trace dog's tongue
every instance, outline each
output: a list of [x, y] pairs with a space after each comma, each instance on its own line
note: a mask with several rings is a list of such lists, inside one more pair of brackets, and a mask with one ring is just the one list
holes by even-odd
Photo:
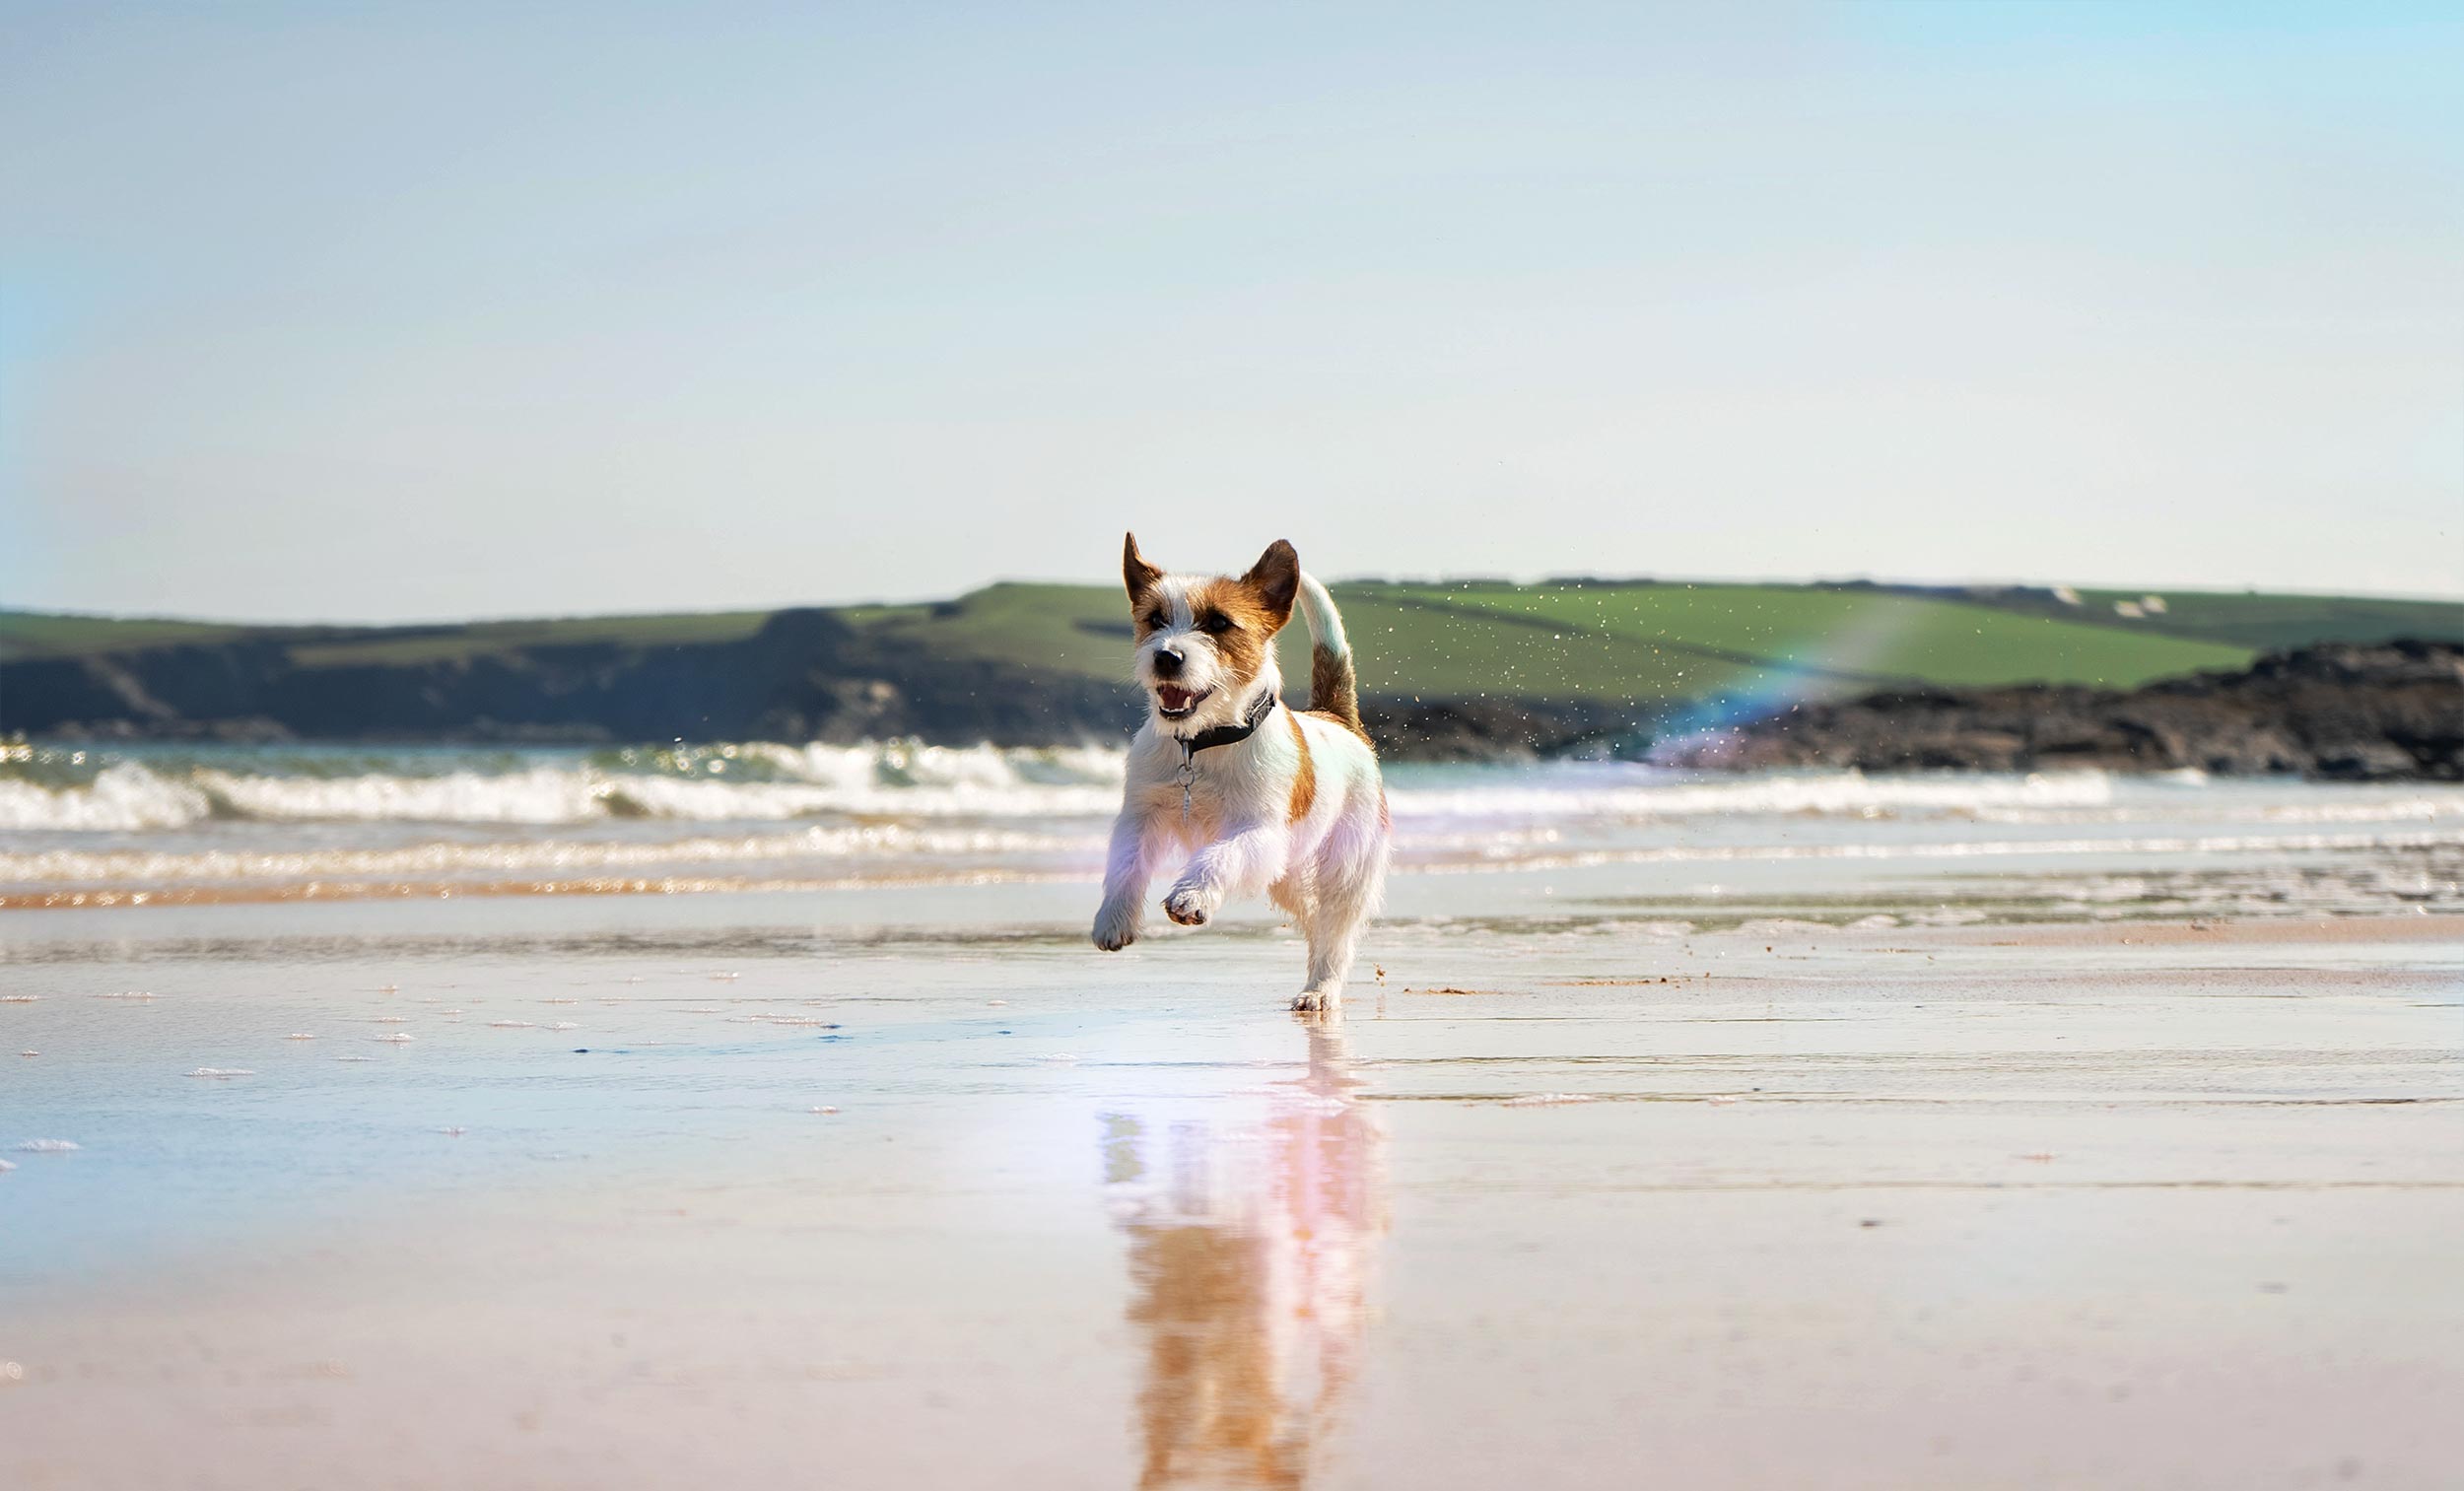
[[1160, 685], [1157, 690], [1159, 702], [1165, 710], [1176, 712], [1187, 708], [1195, 697], [1191, 691], [1171, 685]]

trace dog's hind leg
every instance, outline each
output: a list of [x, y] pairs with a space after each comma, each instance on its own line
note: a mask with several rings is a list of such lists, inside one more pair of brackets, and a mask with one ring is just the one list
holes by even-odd
[[1375, 910], [1382, 891], [1387, 851], [1383, 834], [1373, 841], [1344, 848], [1332, 844], [1320, 852], [1309, 914], [1304, 922], [1309, 948], [1308, 983], [1291, 1007], [1299, 1012], [1336, 1009], [1357, 949], [1358, 937]]
[[1330, 1011], [1338, 1007], [1348, 969], [1353, 960], [1361, 919], [1355, 916], [1347, 921], [1334, 908], [1321, 906], [1306, 924], [1308, 944], [1308, 984], [1292, 1001], [1291, 1009], [1301, 1012]]

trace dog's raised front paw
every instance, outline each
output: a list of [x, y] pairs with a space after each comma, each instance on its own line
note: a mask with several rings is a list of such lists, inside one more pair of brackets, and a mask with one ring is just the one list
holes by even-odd
[[1176, 923], [1187, 926], [1202, 926], [1208, 921], [1211, 910], [1210, 898], [1196, 887], [1182, 886], [1176, 888], [1168, 895], [1163, 904], [1166, 915]]
[[1091, 939], [1098, 949], [1109, 952], [1122, 950], [1138, 939], [1138, 930], [1135, 903], [1118, 905], [1108, 904], [1098, 914], [1092, 928]]

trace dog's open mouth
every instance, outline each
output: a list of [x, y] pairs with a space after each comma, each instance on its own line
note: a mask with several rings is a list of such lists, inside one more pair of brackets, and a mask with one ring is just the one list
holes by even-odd
[[1158, 712], [1167, 716], [1177, 717], [1189, 714], [1212, 690], [1193, 691], [1171, 684], [1158, 684], [1155, 689]]

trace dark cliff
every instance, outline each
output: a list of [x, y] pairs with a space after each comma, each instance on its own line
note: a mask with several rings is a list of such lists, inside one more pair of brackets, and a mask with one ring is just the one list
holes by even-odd
[[2088, 768], [2128, 771], [2195, 769], [2217, 774], [2295, 773], [2330, 779], [2464, 779], [2464, 646], [2447, 643], [2398, 642], [2374, 646], [2323, 645], [2265, 655], [2246, 671], [2164, 680], [2128, 692], [2033, 687], [1971, 691], [1916, 690], [1882, 692], [1842, 703], [1810, 704], [1719, 735], [1664, 743], [1653, 756], [1672, 765], [1723, 767], [1832, 767], [1882, 771], [1949, 768], [2007, 771]]
[[1120, 687], [1072, 676], [1038, 677], [986, 661], [884, 654], [863, 635], [826, 610], [787, 610], [773, 615], [754, 636], [737, 641], [646, 646], [601, 643], [547, 644], [429, 661], [302, 664], [284, 642], [250, 640], [0, 663], [0, 729], [38, 735], [224, 739], [644, 741], [675, 738], [827, 740], [913, 736], [951, 742], [1063, 743], [1132, 727], [1135, 705]]

